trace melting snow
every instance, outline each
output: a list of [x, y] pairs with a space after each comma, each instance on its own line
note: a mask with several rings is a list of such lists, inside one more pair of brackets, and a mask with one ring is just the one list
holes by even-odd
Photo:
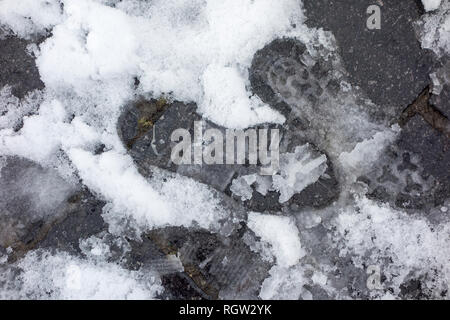
[[[219, 125], [234, 128], [244, 128], [264, 123], [283, 123], [285, 118], [248, 91], [248, 70], [254, 53], [272, 40], [284, 36], [297, 38], [308, 44], [314, 41], [329, 49], [331, 40], [322, 32], [305, 27], [301, 1], [291, 0], [228, 1], [218, 0], [158, 0], [146, 2], [135, 0], [111, 1], [79, 0], [2, 0], [0, 4], [0, 22], [11, 32], [23, 38], [31, 39], [38, 34], [50, 36], [35, 50], [37, 66], [46, 88], [43, 92], [34, 92], [21, 101], [10, 95], [10, 88], [0, 88], [0, 155], [18, 156], [32, 160], [47, 168], [55, 166], [65, 179], [78, 178], [108, 204], [103, 215], [112, 232], [119, 234], [130, 220], [139, 232], [162, 226], [198, 226], [218, 232], [224, 219], [232, 219], [233, 212], [223, 207], [214, 190], [191, 179], [156, 171], [151, 181], [141, 176], [117, 136], [116, 124], [123, 105], [138, 94], [169, 95], [178, 100], [197, 103], [199, 113]], [[354, 264], [360, 267], [367, 256], [376, 265], [384, 259], [393, 259], [385, 274], [397, 287], [412, 275], [439, 270], [439, 276], [425, 284], [444, 290], [450, 281], [449, 223], [432, 226], [425, 220], [360, 197], [354, 206], [343, 206], [328, 227], [335, 232], [335, 244], [341, 255], [352, 254]], [[157, 275], [127, 270], [121, 266], [94, 257], [108, 255], [108, 248], [92, 238], [81, 245], [91, 248], [87, 259], [82, 259], [63, 253], [31, 252], [15, 265], [23, 271], [16, 280], [11, 270], [3, 272], [1, 297], [69, 299], [78, 298], [91, 299], [154, 298], [162, 289]], [[308, 299], [313, 296], [303, 286], [312, 282], [322, 286], [328, 286], [328, 277], [318, 271], [309, 276], [301, 262], [307, 255], [294, 219], [286, 216], [248, 213], [248, 226], [264, 243], [263, 255], [269, 253], [276, 262], [262, 286], [260, 294], [262, 298]], [[399, 128], [384, 128], [371, 124], [358, 109], [354, 98], [338, 106], [325, 105], [314, 111], [298, 107], [298, 113], [326, 134], [329, 148], [346, 171], [370, 169], [370, 160], [376, 158], [386, 145], [395, 139]], [[318, 180], [327, 169], [327, 156], [315, 156], [307, 144], [296, 148], [294, 152], [281, 155], [281, 173], [268, 180], [249, 176], [233, 181], [232, 191], [244, 200], [251, 199], [253, 183], [262, 195], [271, 190], [280, 190], [282, 204]], [[427, 11], [435, 10], [424, 17], [419, 30], [423, 47], [432, 49], [439, 55], [450, 52], [450, 28], [449, 1], [423, 1]], [[95, 156], [95, 147], [103, 143], [107, 152]], [[314, 228], [322, 219], [311, 219], [309, 227]], [[135, 78], [141, 83], [135, 92]], [[15, 130], [23, 118], [23, 128]], [[0, 264], [7, 262], [2, 254]], [[350, 94], [352, 86], [345, 86]]]

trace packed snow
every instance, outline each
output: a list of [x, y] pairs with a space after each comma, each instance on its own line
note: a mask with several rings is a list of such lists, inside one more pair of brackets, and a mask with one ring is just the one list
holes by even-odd
[[289, 267], [298, 263], [305, 253], [301, 246], [300, 240], [298, 234], [298, 230], [293, 221], [288, 217], [268, 215], [259, 214], [254, 212], [249, 214], [248, 223], [249, 228], [263, 241], [268, 243], [270, 245], [272, 253], [276, 258], [277, 264], [284, 267]]

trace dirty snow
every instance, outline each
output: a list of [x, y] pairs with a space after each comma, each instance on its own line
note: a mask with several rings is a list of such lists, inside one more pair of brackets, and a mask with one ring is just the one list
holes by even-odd
[[287, 217], [261, 214], [252, 212], [253, 213], [249, 213], [248, 222], [249, 227], [262, 241], [266, 242], [270, 245], [272, 253], [276, 258], [277, 264], [283, 267], [289, 267], [295, 265], [306, 254], [302, 248], [298, 234], [298, 230], [291, 218]]

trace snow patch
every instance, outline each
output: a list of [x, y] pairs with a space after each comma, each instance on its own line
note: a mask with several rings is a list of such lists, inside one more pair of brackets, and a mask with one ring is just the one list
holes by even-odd
[[227, 213], [220, 205], [219, 199], [215, 197], [210, 188], [191, 179], [179, 176], [158, 179], [158, 175], [154, 175], [151, 184], [137, 171], [130, 157], [113, 151], [106, 152], [98, 156], [94, 156], [89, 152], [74, 148], [69, 151], [70, 158], [78, 169], [83, 182], [92, 190], [100, 194], [110, 203], [108, 211], [104, 217], [107, 222], [113, 222], [111, 227], [123, 225], [119, 222], [125, 218], [135, 221], [142, 231], [157, 227], [172, 226], [191, 226], [195, 223], [204, 228], [208, 229], [216, 226], [219, 220], [227, 217]]
[[0, 21], [1, 25], [8, 26], [10, 30], [19, 36], [25, 38], [30, 38], [30, 36], [41, 34], [52, 29], [51, 28], [62, 21], [62, 17], [61, 2], [58, 0], [4, 0], [0, 2]]
[[16, 287], [16, 291], [11, 290], [6, 298], [11, 299], [54, 299], [71, 300], [75, 299], [92, 300], [116, 300], [127, 299], [131, 300], [152, 299], [163, 290], [160, 284], [160, 279], [154, 274], [147, 272], [131, 271], [124, 269], [117, 264], [79, 259], [66, 253], [57, 253], [53, 255], [47, 251], [29, 252], [17, 265], [21, 272], [14, 281]]
[[289, 267], [298, 263], [300, 259], [307, 254], [301, 246], [301, 244], [297, 228], [294, 221], [288, 217], [262, 214], [251, 212], [248, 216], [248, 226], [262, 241], [270, 244], [272, 249], [272, 254], [276, 257], [277, 265], [284, 267]]
[[[448, 289], [448, 283], [450, 283], [450, 248], [449, 244], [450, 238], [450, 226], [448, 222], [433, 226], [422, 217], [411, 216], [406, 213], [395, 210], [386, 205], [380, 205], [364, 197], [358, 200], [356, 204], [359, 211], [352, 208], [344, 209], [336, 219], [336, 226], [340, 237], [341, 257], [351, 252], [354, 256], [354, 263], [358, 265], [358, 257], [364, 258], [365, 264], [384, 266], [383, 274], [387, 277], [387, 281], [398, 296], [401, 285], [411, 277], [415, 279], [420, 278], [425, 281], [423, 285], [423, 290], [429, 289], [437, 294]], [[387, 259], [392, 261], [386, 265], [383, 261]]]

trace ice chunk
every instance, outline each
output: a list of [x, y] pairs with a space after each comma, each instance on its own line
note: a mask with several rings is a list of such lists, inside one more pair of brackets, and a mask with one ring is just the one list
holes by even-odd
[[439, 8], [434, 5], [429, 4], [429, 8], [435, 9], [439, 9], [439, 10], [424, 16], [422, 20], [417, 23], [418, 34], [423, 48], [433, 50], [439, 57], [446, 53], [450, 53], [450, 1], [445, 0]]
[[422, 0], [422, 2], [426, 11], [432, 11], [438, 9], [440, 5], [442, 0]]
[[252, 185], [255, 184], [255, 190], [264, 196], [270, 191], [280, 191], [279, 203], [284, 203], [290, 200], [293, 195], [302, 191], [307, 187], [317, 181], [327, 171], [327, 159], [325, 155], [320, 155], [315, 157], [316, 153], [308, 143], [304, 145], [297, 147], [293, 153], [285, 153], [280, 156], [280, 173], [273, 176], [260, 176], [255, 174], [251, 175], [243, 176], [233, 180], [231, 190], [235, 195], [241, 197], [242, 201], [252, 199], [253, 191]]
[[434, 72], [430, 74], [430, 78], [432, 81], [433, 86], [432, 87], [432, 93], [435, 95], [440, 95], [440, 92], [441, 94], [443, 88], [443, 84], [441, 83], [439, 78], [435, 71]]
[[104, 259], [109, 257], [111, 253], [110, 247], [104, 240], [100, 238], [95, 236], [91, 236], [91, 237], [81, 240], [79, 245], [81, 250], [83, 251], [86, 256], [100, 257]]
[[280, 174], [273, 176], [273, 189], [280, 191], [280, 203], [286, 202], [296, 193], [300, 192], [310, 185], [316, 182], [325, 172], [327, 168], [327, 159], [324, 154], [314, 158], [314, 154], [308, 143], [304, 145], [296, 148], [294, 153], [288, 153], [280, 155], [280, 162], [281, 170]]
[[243, 176], [242, 176], [236, 179], [234, 179], [230, 188], [234, 195], [241, 197], [242, 202], [243, 201], [252, 199], [253, 190], [251, 186], [256, 182], [257, 178], [256, 174], [251, 175]]
[[269, 190], [271, 190], [272, 186], [272, 178], [268, 176], [259, 176], [258, 174], [256, 181], [256, 191], [261, 194], [261, 195], [266, 196]]
[[371, 167], [375, 161], [377, 161], [380, 155], [387, 146], [394, 141], [400, 132], [400, 128], [397, 124], [391, 128], [375, 133], [373, 137], [357, 144], [351, 152], [343, 152], [339, 157], [339, 161], [349, 174], [351, 176], [361, 174], [360, 171]]
[[265, 197], [269, 191], [273, 190], [272, 185], [272, 176], [261, 176], [257, 174], [253, 174], [251, 175], [241, 176], [233, 180], [232, 184], [230, 188], [231, 192], [235, 195], [241, 198], [242, 201], [250, 200], [253, 195], [253, 190], [252, 186], [254, 186], [254, 189], [259, 193]]

